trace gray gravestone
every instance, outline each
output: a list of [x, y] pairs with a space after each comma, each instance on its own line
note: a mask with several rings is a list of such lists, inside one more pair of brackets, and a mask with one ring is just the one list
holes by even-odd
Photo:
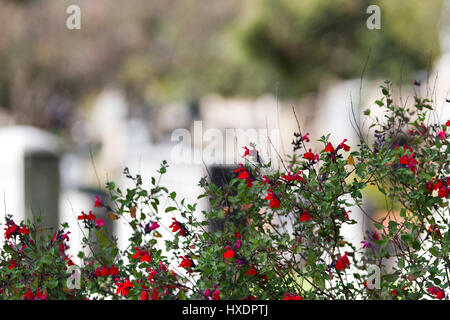
[[41, 227], [57, 227], [58, 223], [60, 189], [59, 156], [61, 151], [59, 141], [55, 136], [37, 128], [21, 126], [0, 128], [0, 150], [4, 156], [0, 158], [0, 190], [4, 206], [5, 213], [12, 214], [17, 223], [23, 220], [36, 218], [40, 216], [42, 220]]

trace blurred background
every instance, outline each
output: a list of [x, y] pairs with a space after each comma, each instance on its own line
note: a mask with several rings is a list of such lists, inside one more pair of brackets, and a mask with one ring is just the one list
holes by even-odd
[[[106, 181], [115, 180], [121, 186], [127, 186], [121, 171], [128, 166], [132, 173], [141, 173], [146, 182], [165, 158], [171, 166], [162, 183], [193, 203], [200, 192], [197, 183], [208, 167], [214, 173], [222, 167], [215, 164], [171, 163], [171, 153], [175, 143], [171, 137], [175, 129], [193, 130], [194, 121], [202, 121], [202, 129], [279, 129], [278, 151], [282, 154], [291, 152], [292, 133], [297, 129], [293, 107], [304, 132], [309, 132], [313, 144], [323, 134], [331, 133], [334, 144], [347, 138], [354, 147], [359, 141], [350, 123], [352, 103], [358, 117], [366, 108], [371, 108], [379, 94], [378, 87], [387, 79], [394, 81], [396, 97], [405, 102], [415, 88], [435, 98], [441, 122], [449, 118], [449, 109], [445, 102], [450, 86], [450, 3], [446, 0], [372, 0], [207, 0], [169, 0], [159, 1], [137, 0], [0, 0], [0, 189], [5, 211], [19, 218], [42, 215], [46, 223], [56, 226], [58, 222], [76, 223], [75, 215], [92, 208], [95, 195], [107, 201], [103, 188]], [[81, 30], [68, 30], [66, 8], [73, 3], [81, 8]], [[381, 8], [381, 29], [370, 30], [365, 23], [370, 15], [365, 10], [374, 3]], [[207, 142], [193, 138], [191, 148], [200, 150]], [[110, 221], [107, 225], [121, 235], [126, 233], [123, 226], [112, 226]], [[372, 212], [380, 211], [376, 204], [381, 202], [374, 197]], [[413, 79], [422, 82], [420, 87], [413, 87]], [[107, 213], [97, 209], [96, 213], [106, 217]], [[242, 155], [241, 145], [234, 152]], [[207, 208], [202, 201], [199, 208]]]

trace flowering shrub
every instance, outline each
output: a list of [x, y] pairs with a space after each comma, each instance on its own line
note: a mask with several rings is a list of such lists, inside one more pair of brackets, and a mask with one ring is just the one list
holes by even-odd
[[[105, 222], [91, 213], [80, 213], [78, 219], [85, 233], [82, 246], [91, 250], [89, 255], [79, 254], [81, 278], [79, 288], [68, 288], [69, 267], [75, 264], [66, 254], [70, 233], [65, 223], [55, 234], [41, 234], [36, 224], [29, 222], [16, 224], [10, 216], [6, 218], [4, 231], [6, 240], [0, 257], [0, 298], [5, 299], [83, 299], [94, 298], [155, 300], [160, 299], [281, 299], [285, 300], [328, 299], [448, 299], [450, 270], [449, 247], [450, 242], [448, 197], [450, 188], [448, 122], [444, 125], [430, 124], [431, 100], [416, 97], [412, 107], [401, 107], [395, 104], [391, 95], [391, 84], [387, 82], [381, 88], [384, 96], [375, 103], [386, 113], [383, 121], [364, 112], [371, 121], [373, 139], [365, 139], [361, 133], [359, 146], [349, 146], [346, 139], [334, 146], [325, 135], [318, 140], [324, 147], [315, 151], [308, 145], [311, 137], [298, 129], [293, 142], [293, 152], [281, 170], [272, 171], [270, 162], [265, 164], [254, 147], [244, 147], [243, 163], [238, 166], [229, 184], [219, 187], [202, 178], [200, 184], [211, 207], [202, 213], [204, 219], [198, 220], [196, 204], [188, 204], [159, 184], [160, 178], [152, 178], [150, 187], [144, 186], [141, 176], [130, 174], [126, 168], [124, 174], [134, 182], [134, 187], [123, 192], [112, 182], [106, 184], [112, 199], [111, 207], [96, 197], [94, 205], [107, 211], [112, 222], [126, 221], [133, 231], [127, 250], [118, 250], [117, 241], [104, 230]], [[368, 185], [376, 186], [386, 199], [386, 215], [380, 219], [370, 215], [363, 206], [362, 191]], [[357, 214], [364, 215], [373, 227], [361, 243], [350, 243], [343, 232], [343, 226], [357, 224]], [[161, 227], [169, 230], [171, 235], [160, 247]], [[208, 221], [220, 221], [221, 229], [210, 230]], [[168, 163], [164, 162], [158, 172], [160, 176], [166, 172]], [[171, 216], [170, 226], [162, 223], [162, 216]], [[171, 203], [162, 209], [162, 201]]]

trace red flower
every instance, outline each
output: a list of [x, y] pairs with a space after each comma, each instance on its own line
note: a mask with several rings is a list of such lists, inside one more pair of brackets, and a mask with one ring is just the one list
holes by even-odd
[[116, 291], [116, 295], [122, 294], [120, 295], [125, 296], [129, 294], [129, 289], [133, 287], [132, 281], [131, 283], [128, 279], [125, 282], [121, 283], [116, 283], [116, 284], [118, 287]]
[[143, 286], [144, 291], [143, 289], [142, 291], [140, 300], [149, 300], [149, 293], [147, 289], [149, 288], [145, 286]]
[[310, 148], [308, 152], [304, 154], [304, 158], [309, 160], [312, 161], [316, 160], [318, 159], [318, 155], [313, 154], [311, 151], [311, 150]]
[[415, 154], [416, 153], [413, 153], [411, 148], [409, 147], [404, 146], [404, 150], [407, 151], [407, 150], [411, 152], [411, 153], [409, 156], [407, 152], [404, 156], [403, 156], [399, 158], [400, 165], [401, 164], [407, 166], [411, 171], [415, 173], [415, 165], [418, 164], [417, 160], [414, 158]]
[[445, 298], [445, 294], [443, 290], [439, 290], [441, 291], [437, 291], [439, 292], [435, 295], [436, 299], [443, 299]]
[[351, 265], [347, 257], [347, 253], [348, 255], [347, 251], [342, 257], [340, 257], [336, 263], [336, 269], [339, 270], [344, 270]]
[[23, 227], [19, 229], [19, 233], [27, 235], [29, 234], [30, 230], [28, 229], [24, 226]]
[[392, 295], [393, 297], [397, 297], [397, 292], [394, 288], [394, 290], [392, 290]]
[[141, 255], [145, 254], [145, 252], [139, 248], [138, 247], [134, 247], [134, 250], [136, 250], [136, 252], [132, 257], [132, 259], [138, 259]]
[[110, 271], [109, 271], [108, 267], [104, 266], [103, 266], [100, 272], [100, 274], [104, 277], [108, 276]]
[[40, 288], [37, 289], [35, 294], [28, 288], [27, 292], [24, 295], [24, 300], [46, 300], [47, 296], [44, 293], [40, 292]]
[[238, 176], [237, 178], [242, 180], [246, 180], [246, 183], [247, 187], [251, 187], [252, 185], [252, 180], [253, 180], [248, 172], [242, 164], [239, 164], [239, 168], [235, 169], [234, 172], [238, 172]]
[[213, 292], [213, 296], [212, 300], [220, 300], [220, 293], [219, 289], [217, 289]]
[[293, 294], [293, 295], [289, 293], [285, 293], [284, 298], [283, 296], [283, 300], [302, 300], [302, 297], [300, 296], [296, 293]]
[[344, 143], [348, 140], [346, 139], [345, 139], [339, 144], [338, 149], [339, 149], [343, 148], [345, 152], [346, 151], [349, 151], [350, 149], [350, 147]]
[[159, 300], [158, 288], [154, 288], [152, 291], [152, 300]]
[[263, 176], [264, 179], [263, 180], [260, 184], [260, 185], [267, 184], [265, 183], [270, 184], [270, 180], [266, 177], [268, 176]]
[[11, 237], [16, 235], [19, 229], [19, 227], [13, 222], [9, 222], [11, 223], [6, 223], [8, 224], [7, 228], [3, 229], [5, 230], [5, 239], [10, 239]]
[[141, 256], [140, 262], [146, 262], [150, 263], [152, 261], [151, 256], [147, 253], [145, 253], [145, 254]]
[[440, 138], [442, 140], [444, 140], [446, 137], [445, 131], [441, 130], [443, 131], [437, 132], [436, 136]]
[[175, 232], [179, 231], [179, 235], [183, 236], [187, 236], [189, 233], [182, 223], [178, 222], [175, 218], [172, 218], [173, 222], [172, 223], [169, 227], [170, 228], [172, 228], [172, 232], [173, 232], [177, 233]]
[[450, 188], [448, 187], [442, 186], [444, 187], [440, 187], [438, 193], [438, 197], [443, 198], [448, 198], [450, 192]]
[[89, 214], [87, 215], [83, 212], [81, 212], [82, 214], [78, 216], [78, 220], [95, 220], [96, 218], [96, 217], [93, 213], [92, 215], [92, 211], [89, 211]]
[[269, 189], [268, 192], [268, 194], [264, 200], [270, 200], [270, 202], [269, 206], [272, 208], [279, 208], [280, 206], [280, 202], [276, 195]]
[[450, 121], [449, 119], [446, 123], [446, 126], [449, 127], [450, 127]]
[[224, 252], [223, 257], [226, 259], [230, 259], [234, 257], [235, 253], [230, 247], [226, 247], [225, 249], [229, 249], [228, 250]]
[[159, 272], [155, 269], [150, 268], [146, 269], [149, 271], [149, 275], [148, 279], [150, 282], [154, 282], [154, 278], [158, 273]]
[[184, 267], [182, 268], [188, 269], [192, 267], [193, 263], [193, 261], [186, 256], [182, 257], [182, 256], [179, 257], [183, 260], [182, 261], [179, 266], [180, 267]]
[[93, 213], [92, 215], [92, 211], [89, 211], [89, 213], [86, 218], [88, 219], [86, 220], [95, 220], [96, 218], [96, 217]]
[[245, 156], [250, 155], [250, 150], [246, 147], [245, 146], [243, 147], [245, 150], [243, 157], [247, 157]]
[[44, 295], [44, 294], [40, 292], [40, 288], [38, 288], [35, 295], [34, 299], [37, 300], [46, 300], [46, 295]]
[[304, 212], [300, 215], [300, 221], [303, 222], [308, 222], [311, 218], [311, 217], [306, 211], [302, 211]]
[[12, 259], [11, 259], [9, 268], [10, 270], [16, 268], [17, 267], [17, 263]]
[[97, 218], [96, 223], [95, 227], [97, 228], [100, 228], [105, 225], [105, 223], [103, 219], [98, 219]]
[[146, 252], [137, 247], [136, 247], [133, 249], [137, 251], [136, 252], [132, 257], [132, 259], [139, 259], [140, 257], [140, 262], [151, 262], [151, 256]]
[[249, 177], [249, 173], [245, 170], [240, 172], [239, 171], [238, 178], [238, 179], [242, 179], [242, 180], [250, 178]]
[[333, 153], [335, 152], [335, 150], [331, 143], [329, 141], [324, 150], [324, 152], [328, 152]]
[[28, 288], [27, 292], [24, 295], [24, 300], [32, 300], [34, 297], [34, 295], [32, 291]]
[[308, 137], [309, 133], [306, 133], [303, 137], [302, 135], [301, 141], [311, 142], [310, 141], [310, 139]]
[[160, 227], [161, 226], [157, 223], [159, 222], [154, 222], [150, 225], [148, 222], [147, 225], [145, 227], [145, 232], [148, 233]]
[[445, 293], [441, 288], [437, 288], [433, 286], [431, 286], [428, 288], [428, 292], [433, 295], [434, 295], [436, 299], [441, 299], [441, 300], [445, 298]]
[[119, 269], [113, 265], [111, 265], [111, 267], [109, 269], [109, 275], [112, 276], [118, 276], [119, 274]]
[[246, 275], [251, 275], [253, 276], [258, 274], [258, 272], [253, 266], [251, 269], [247, 271]]
[[299, 174], [302, 172], [300, 171], [299, 171], [293, 176], [292, 177], [290, 173], [287, 174], [289, 175], [284, 175], [281, 177], [289, 182], [292, 181], [304, 181], [304, 180]]
[[94, 205], [95, 208], [97, 208], [101, 206], [102, 204], [102, 203], [101, 199], [97, 196], [95, 196], [95, 200], [96, 198]]

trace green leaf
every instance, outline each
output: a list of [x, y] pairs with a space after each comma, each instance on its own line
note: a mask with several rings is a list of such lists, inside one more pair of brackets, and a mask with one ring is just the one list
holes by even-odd
[[175, 207], [167, 207], [165, 210], [166, 214], [167, 213], [178, 209]]
[[429, 251], [432, 255], [436, 257], [440, 257], [440, 252], [438, 248], [436, 247], [431, 247], [429, 250]]
[[375, 228], [379, 229], [377, 230], [382, 230], [384, 228], [383, 225], [382, 225], [378, 223], [374, 223]]

